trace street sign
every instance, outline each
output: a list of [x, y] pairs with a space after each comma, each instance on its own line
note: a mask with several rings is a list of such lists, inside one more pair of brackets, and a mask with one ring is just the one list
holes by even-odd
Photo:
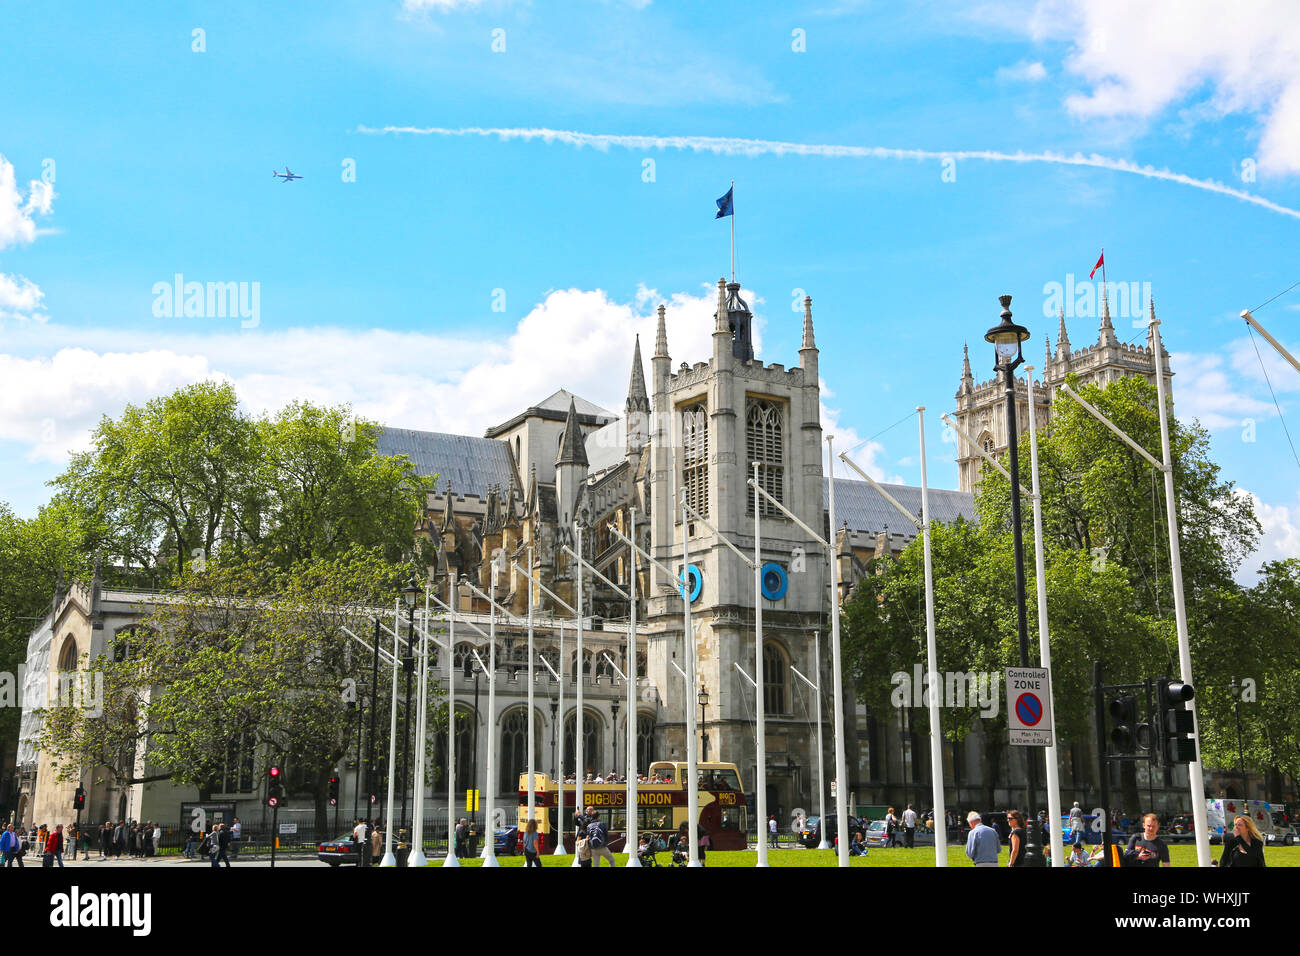
[[1015, 667], [1006, 669], [1007, 712], [1010, 743], [1014, 745], [1047, 747], [1052, 745], [1054, 732], [1051, 706], [1049, 673], [1047, 668], [1025, 668]]
[[479, 791], [476, 789], [466, 790], [466, 812], [477, 812], [479, 808]]
[[279, 830], [280, 834], [297, 834], [297, 823], [279, 823]]
[[830, 786], [831, 796], [833, 797], [837, 796], [837, 781], [832, 779]]

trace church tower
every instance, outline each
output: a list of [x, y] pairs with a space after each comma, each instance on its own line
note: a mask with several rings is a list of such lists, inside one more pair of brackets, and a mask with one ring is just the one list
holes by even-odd
[[[755, 579], [753, 570], [718, 538], [719, 533], [749, 556], [754, 548], [754, 491], [749, 485], [757, 461], [759, 485], [811, 527], [820, 530], [825, 522], [818, 377], [811, 299], [805, 298], [800, 366], [764, 365], [753, 356], [752, 315], [738, 284], [718, 280], [711, 359], [671, 371], [661, 310], [653, 367], [655, 415], [650, 486], [654, 556], [668, 567], [681, 570], [683, 537], [689, 538], [692, 616], [700, 682], [711, 698], [701, 728], [708, 737], [708, 759], [736, 762], [748, 788], [755, 782], [754, 688], [736, 667], [753, 677], [755, 669]], [[763, 644], [769, 807], [788, 806], [816, 785], [809, 775], [816, 762], [804, 712], [792, 685], [791, 664], [810, 674], [814, 630], [825, 629], [827, 569], [821, 550], [790, 520], [764, 500], [758, 504], [762, 538], [764, 639]], [[650, 674], [661, 693], [661, 752], [684, 760], [687, 745], [703, 757], [702, 740], [684, 740], [684, 706], [699, 707], [683, 695], [684, 684], [671, 665], [684, 666], [683, 600], [667, 582], [653, 580], [648, 596]], [[689, 505], [702, 519], [682, 517], [682, 490]]]

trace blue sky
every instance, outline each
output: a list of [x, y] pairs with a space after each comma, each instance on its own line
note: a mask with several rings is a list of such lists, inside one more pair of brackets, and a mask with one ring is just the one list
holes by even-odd
[[[982, 333], [997, 321], [999, 293], [1035, 335], [1027, 354], [1041, 366], [1048, 283], [1083, 282], [1104, 245], [1110, 281], [1149, 283], [1174, 362], [1177, 411], [1209, 426], [1224, 473], [1259, 498], [1268, 558], [1300, 553], [1300, 473], [1239, 314], [1300, 280], [1300, 40], [1277, 27], [1291, 16], [1285, 1], [1187, 7], [1161, 0], [1134, 10], [1112, 0], [980, 4], [575, 2], [368, 1], [288, 5], [171, 3], [124, 11], [97, 4], [6, 4], [0, 24], [0, 474], [0, 498], [27, 515], [100, 416], [199, 378], [230, 378], [251, 408], [275, 408], [294, 397], [344, 403], [389, 424], [475, 434], [561, 386], [620, 410], [634, 334], [652, 335], [654, 305], [668, 300], [673, 363], [707, 358], [712, 284], [729, 270], [729, 223], [713, 220], [713, 200], [736, 180], [737, 269], [760, 318], [760, 358], [796, 365], [801, 321], [791, 303], [812, 295], [828, 423], [846, 445], [869, 438], [926, 404], [931, 483], [953, 488], [957, 473], [937, 415], [952, 408], [966, 339], [980, 379], [993, 364]], [[258, 297], [255, 317], [158, 315], [156, 285], [184, 281], [241, 283]], [[884, 478], [919, 482], [914, 420], [859, 448], [858, 460]], [[1300, 377], [1260, 343], [1286, 422], [1300, 439]], [[1300, 288], [1256, 313], [1281, 340], [1300, 350]], [[1069, 319], [1073, 346], [1095, 342], [1097, 318]], [[547, 138], [429, 131], [472, 129], [558, 131]], [[1115, 316], [1120, 339], [1145, 340], [1128, 316]], [[269, 175], [286, 165], [307, 178], [285, 185]]]

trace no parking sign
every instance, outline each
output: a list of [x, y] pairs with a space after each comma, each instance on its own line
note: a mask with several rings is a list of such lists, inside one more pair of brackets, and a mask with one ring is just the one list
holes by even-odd
[[1047, 668], [1017, 668], [1006, 668], [1007, 711], [1011, 745], [1051, 747], [1053, 741], [1053, 725], [1051, 708], [1050, 681]]

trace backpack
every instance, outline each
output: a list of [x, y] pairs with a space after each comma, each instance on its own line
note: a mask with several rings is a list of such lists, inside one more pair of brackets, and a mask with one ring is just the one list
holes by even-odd
[[603, 848], [605, 844], [603, 828], [599, 822], [589, 824], [587, 831], [589, 843], [592, 848]]

